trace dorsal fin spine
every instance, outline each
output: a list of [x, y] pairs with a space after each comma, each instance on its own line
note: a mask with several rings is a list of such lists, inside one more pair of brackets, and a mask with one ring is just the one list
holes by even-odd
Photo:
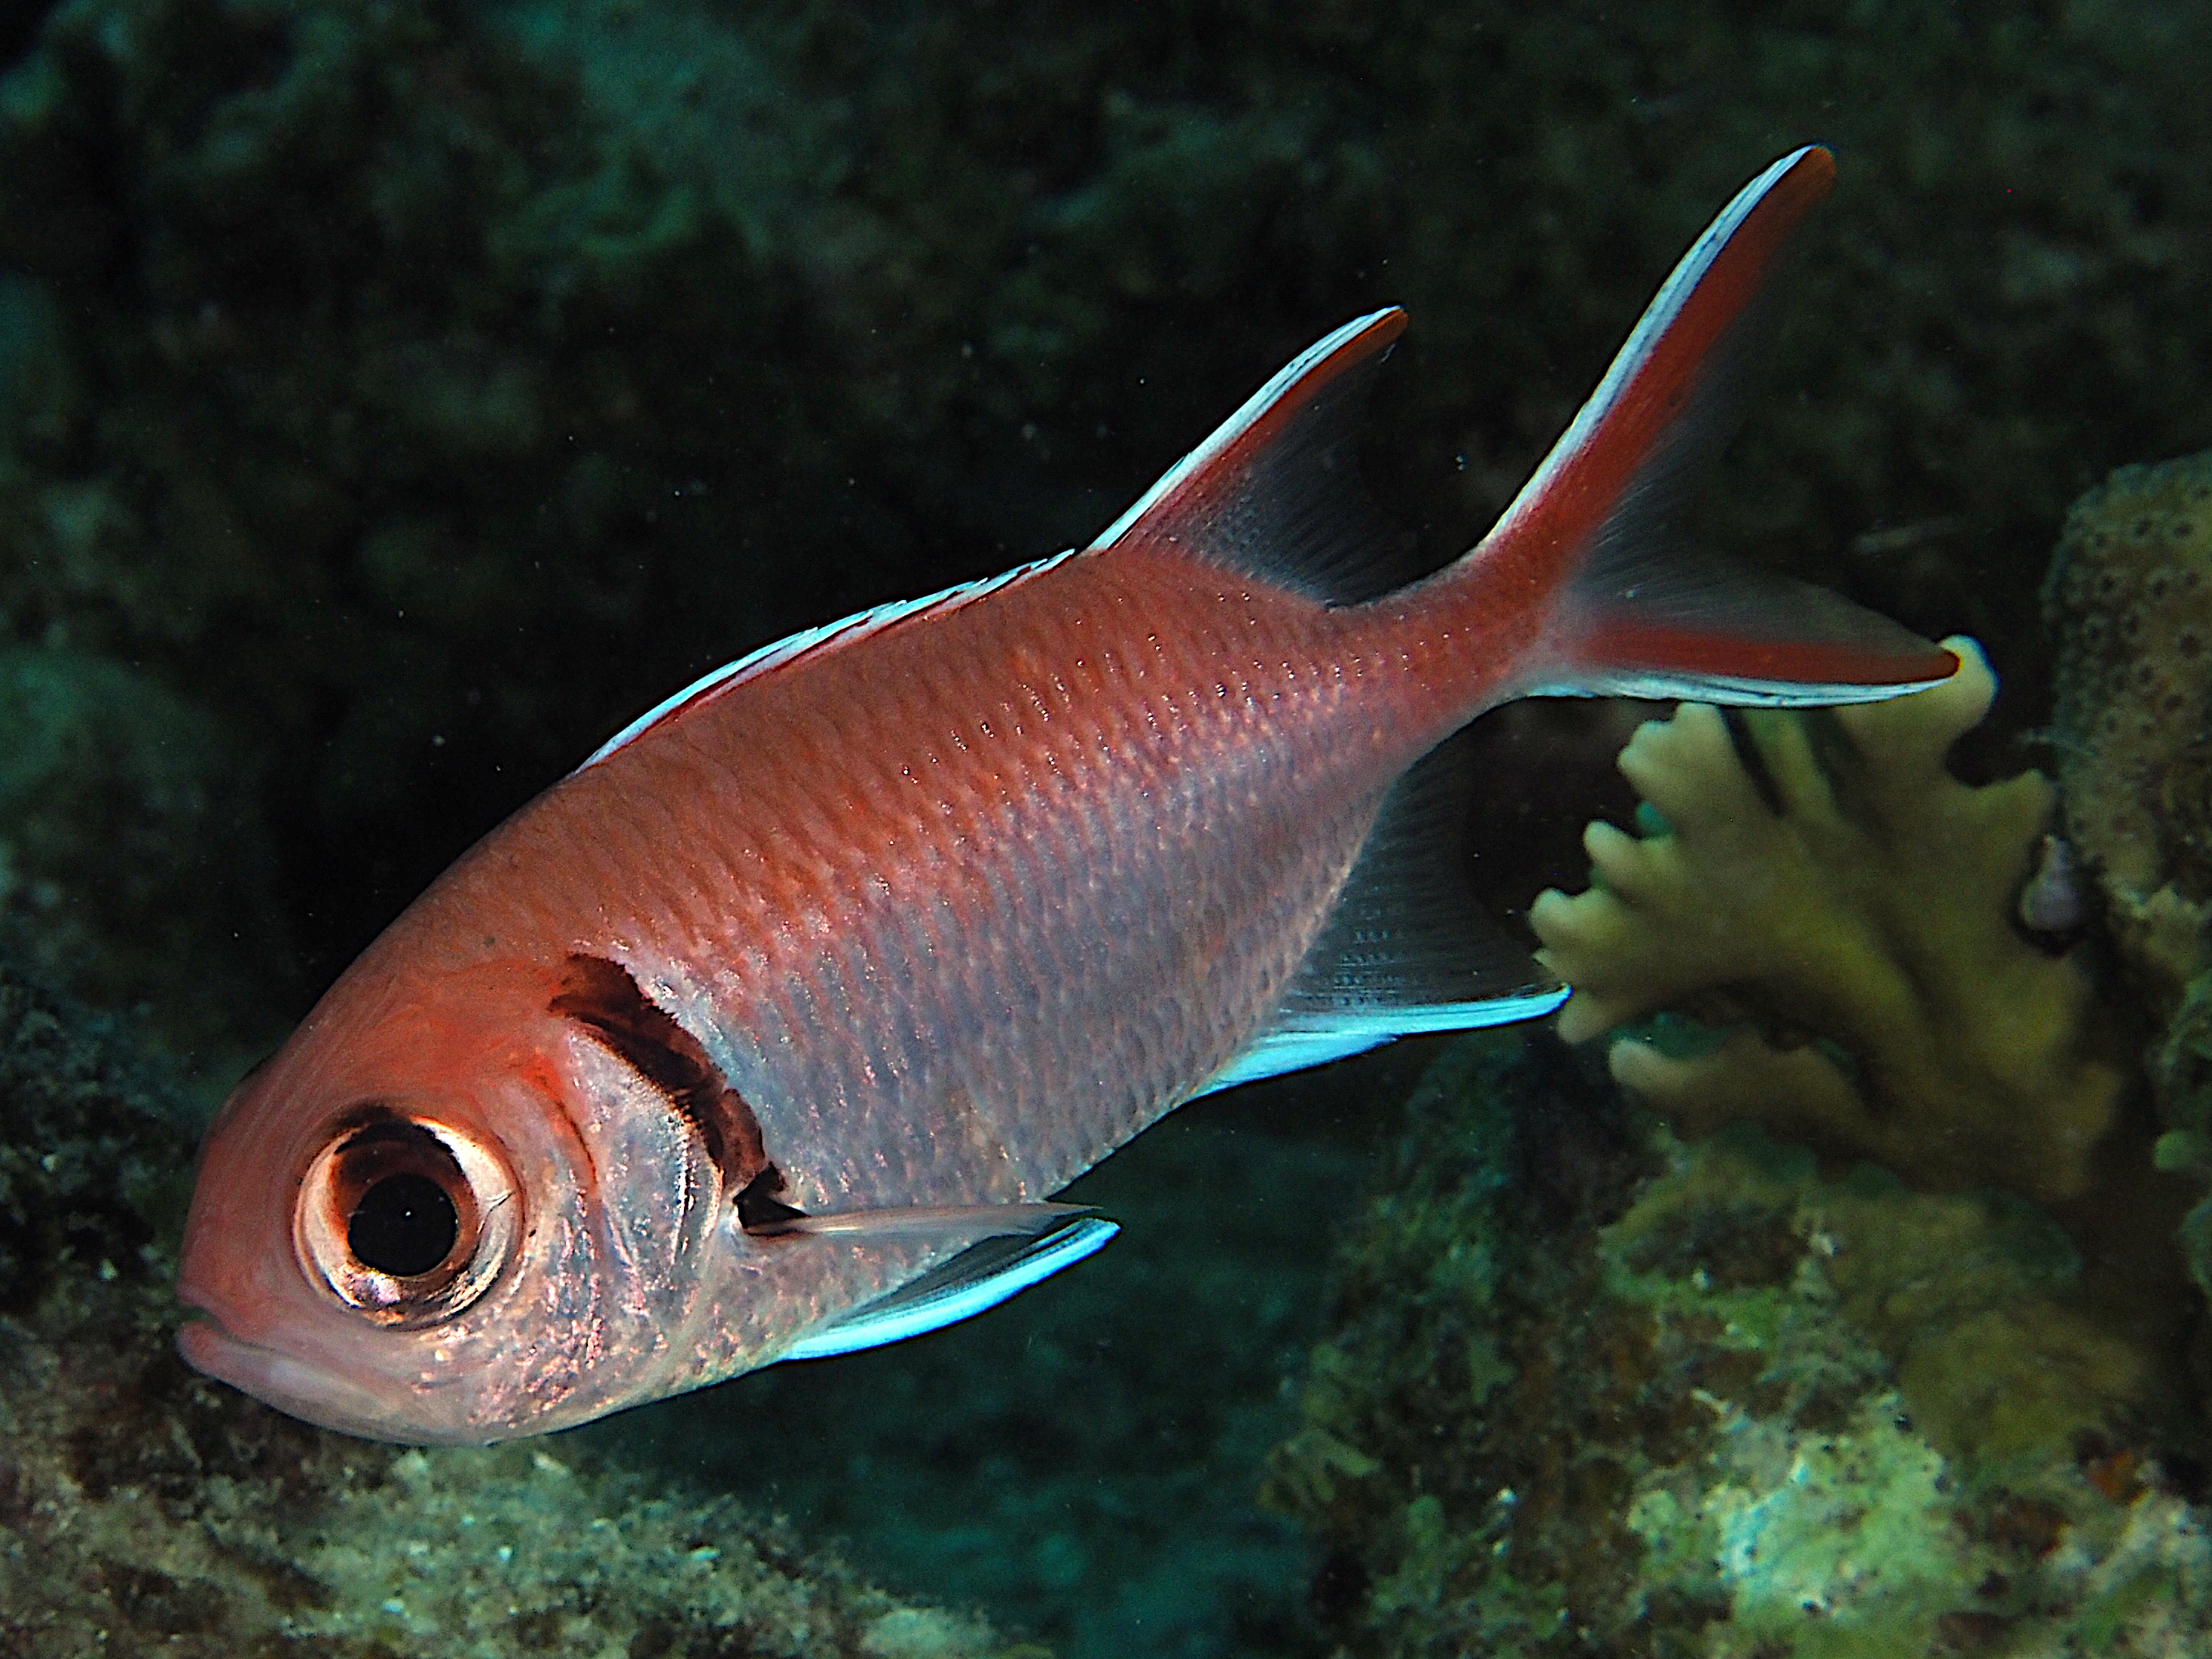
[[1374, 511], [1360, 480], [1357, 447], [1366, 389], [1407, 323], [1403, 312], [1393, 307], [1355, 319], [1302, 352], [1166, 474], [1094, 542], [1093, 550], [1166, 549], [1216, 571], [1283, 588], [1328, 605], [1356, 602], [1401, 586], [1413, 572], [1402, 567], [1413, 541]]
[[703, 675], [628, 724], [597, 748], [575, 770], [581, 772], [653, 730], [738, 685], [838, 649], [901, 624], [943, 617], [992, 593], [1034, 578], [1076, 555], [1074, 549], [919, 598], [889, 602], [773, 641]]
[[1279, 430], [1285, 418], [1331, 382], [1395, 343], [1406, 326], [1406, 313], [1394, 307], [1364, 315], [1340, 326], [1291, 360], [1201, 443], [1176, 463], [1094, 541], [1095, 549], [1111, 548], [1133, 532], [1156, 532], [1172, 521], [1185, 495], [1208, 483], [1208, 475], [1263, 448]]

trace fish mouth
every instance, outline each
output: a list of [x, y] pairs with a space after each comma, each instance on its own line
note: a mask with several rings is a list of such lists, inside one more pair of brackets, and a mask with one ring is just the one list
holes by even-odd
[[289, 1414], [325, 1428], [379, 1440], [404, 1441], [410, 1438], [390, 1403], [358, 1382], [290, 1354], [238, 1338], [211, 1317], [188, 1322], [177, 1333], [177, 1346], [184, 1359], [195, 1369]]

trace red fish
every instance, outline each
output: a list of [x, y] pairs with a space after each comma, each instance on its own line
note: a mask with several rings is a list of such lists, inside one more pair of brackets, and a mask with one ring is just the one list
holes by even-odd
[[1048, 1196], [1183, 1100], [1414, 1033], [1541, 1014], [1566, 994], [1459, 896], [1444, 857], [1457, 730], [1516, 696], [1621, 693], [1759, 703], [1853, 702], [1921, 689], [1953, 671], [1950, 653], [1826, 592], [1662, 554], [1654, 518], [1746, 343], [1745, 313], [1792, 228], [1831, 184], [1829, 154], [1804, 149], [1748, 185], [1690, 250], [1561, 441], [1481, 544], [1431, 577], [1376, 592], [1386, 532], [1358, 490], [1352, 433], [1365, 386], [1406, 320], [1393, 308], [1349, 323], [1296, 359], [1086, 550], [805, 633], [713, 673], [641, 719], [461, 858], [345, 972], [283, 1048], [228, 1101], [204, 1146], [181, 1265], [184, 1355], [200, 1369], [309, 1421], [390, 1440], [485, 1442], [559, 1427], [772, 1363], [874, 1345], [966, 1316], [1098, 1248], [1113, 1224]]

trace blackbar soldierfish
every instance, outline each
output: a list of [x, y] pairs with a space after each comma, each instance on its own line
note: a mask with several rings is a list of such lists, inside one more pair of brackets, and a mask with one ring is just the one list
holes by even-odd
[[1755, 703], [1850, 702], [1917, 690], [1952, 672], [1949, 653], [1824, 591], [1662, 555], [1651, 531], [1668, 475], [1712, 436], [1712, 395], [1746, 350], [1745, 312], [1796, 223], [1830, 186], [1832, 157], [1806, 148], [1749, 184], [1686, 255], [1553, 453], [1479, 546], [1425, 580], [1377, 592], [1390, 537], [1358, 493], [1352, 435], [1364, 391], [1405, 320], [1394, 308], [1347, 324], [1297, 359], [1087, 550], [805, 633], [714, 672], [639, 720], [460, 859], [349, 969], [276, 1055], [236, 1089], [207, 1138], [181, 1262], [182, 1352], [198, 1368], [311, 1422], [393, 1441], [486, 1442], [567, 1425], [769, 1364], [885, 1342], [973, 1313], [1097, 1248], [1113, 1224], [1047, 1196], [1183, 1100], [1421, 1032], [1540, 1014], [1565, 994], [1456, 894], [1446, 848], [1455, 732], [1488, 708], [1522, 695], [1620, 693]]

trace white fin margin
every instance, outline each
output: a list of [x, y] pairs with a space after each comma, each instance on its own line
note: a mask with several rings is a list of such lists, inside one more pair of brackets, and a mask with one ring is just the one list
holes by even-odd
[[1040, 1237], [1022, 1238], [1008, 1260], [970, 1262], [988, 1252], [1004, 1252], [1006, 1242], [995, 1240], [975, 1247], [908, 1285], [809, 1332], [780, 1358], [787, 1360], [832, 1357], [902, 1340], [948, 1326], [983, 1312], [1100, 1249], [1118, 1233], [1118, 1224], [1094, 1214], [1087, 1214]]
[[1349, 321], [1300, 353], [1268, 380], [1203, 442], [1180, 459], [1092, 543], [1093, 548], [1100, 550], [1112, 546], [1137, 522], [1227, 450], [1312, 368], [1334, 355], [1345, 343], [1372, 326], [1394, 308], [1388, 307]]
[[767, 674], [810, 653], [839, 647], [902, 621], [927, 615], [942, 616], [1045, 571], [1076, 555], [1072, 549], [990, 577], [978, 579], [919, 598], [887, 602], [836, 621], [805, 629], [770, 643], [705, 674], [629, 723], [596, 749], [574, 770], [579, 773], [600, 762], [662, 720], [710, 694]]
[[1878, 684], [1768, 681], [1729, 676], [1700, 676], [1594, 672], [1581, 683], [1541, 685], [1515, 693], [1526, 697], [1619, 697], [1761, 708], [1805, 708], [1876, 702], [1913, 694], [1948, 683], [1945, 678]]
[[1191, 1098], [1328, 1063], [1382, 1046], [1395, 1039], [1395, 1032], [1349, 1031], [1271, 1032], [1259, 1039], [1201, 1086]]
[[1310, 1029], [1277, 1030], [1266, 1033], [1198, 1090], [1194, 1097], [1285, 1074], [1370, 1050], [1403, 1036], [1476, 1029], [1543, 1017], [1563, 1005], [1571, 991], [1562, 987], [1521, 995], [1459, 1003], [1378, 1008]]
[[1815, 146], [1803, 146], [1776, 161], [1740, 191], [1692, 246], [1654, 297], [1595, 391], [1485, 539], [1500, 538], [1542, 501], [1558, 473], [1584, 451], [1593, 433], [1606, 419], [1727, 245], [1781, 179], [1796, 167]]

